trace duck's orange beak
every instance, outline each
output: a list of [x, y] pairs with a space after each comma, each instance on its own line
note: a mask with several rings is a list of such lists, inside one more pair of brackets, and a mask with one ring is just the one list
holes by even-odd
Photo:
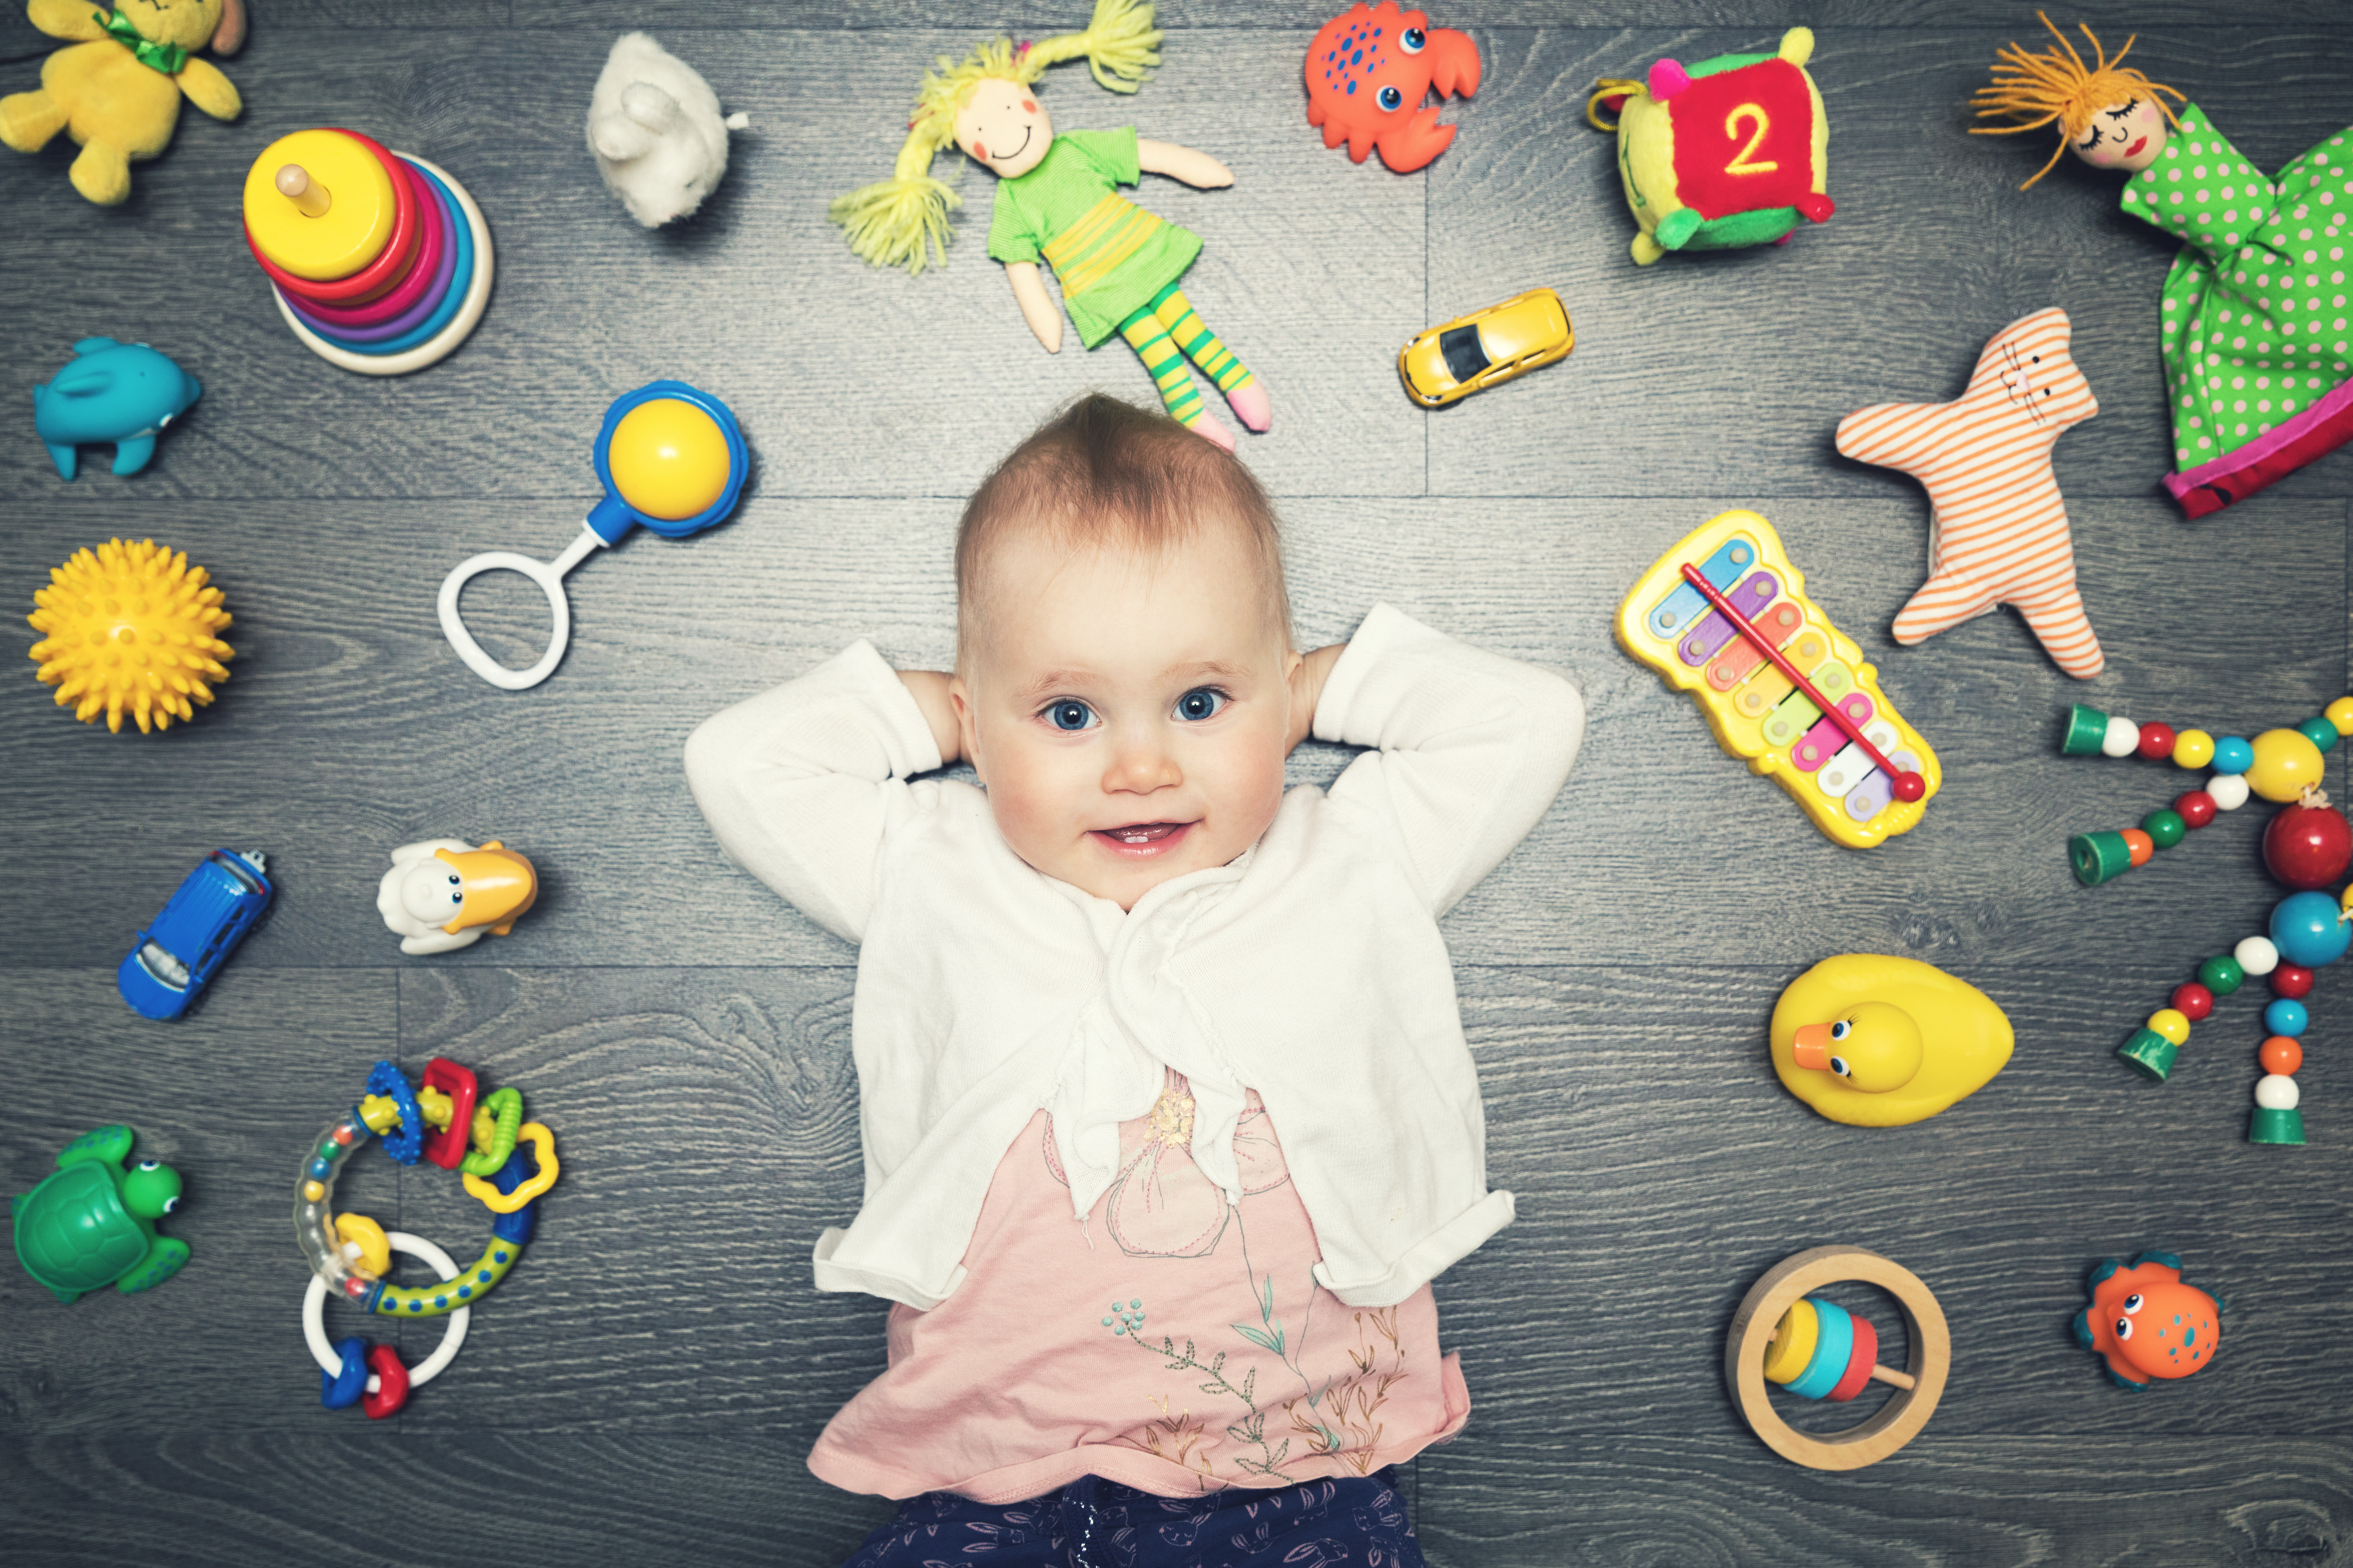
[[1827, 1071], [1830, 1064], [1831, 1025], [1826, 1023], [1802, 1026], [1796, 1031], [1793, 1039], [1793, 1058], [1796, 1067]]

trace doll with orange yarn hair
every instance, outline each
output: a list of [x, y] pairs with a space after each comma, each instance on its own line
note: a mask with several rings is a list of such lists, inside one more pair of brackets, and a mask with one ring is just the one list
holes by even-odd
[[2010, 121], [1973, 128], [1995, 135], [2056, 126], [2064, 140], [2029, 187], [2070, 151], [2092, 167], [2126, 172], [2122, 209], [2183, 243], [2162, 289], [2160, 350], [2168, 382], [2178, 468], [2163, 483], [2193, 520], [2255, 492], [2353, 438], [2353, 310], [2348, 309], [2347, 251], [2353, 244], [2353, 131], [2342, 132], [2288, 163], [2276, 182], [2264, 179], [2181, 93], [2122, 63], [2133, 39], [2111, 60], [2087, 26], [2092, 64], [2038, 11], [2060, 48], [2037, 54], [2012, 43], [2000, 51], [1991, 83], [1971, 100], [1980, 119]]
[[952, 144], [998, 178], [987, 249], [1006, 268], [1013, 295], [1033, 333], [1049, 353], [1060, 353], [1063, 320], [1038, 274], [1041, 258], [1053, 268], [1069, 314], [1090, 351], [1116, 331], [1138, 353], [1173, 418], [1231, 452], [1236, 438], [1208, 409], [1186, 366], [1188, 357], [1251, 431], [1269, 429], [1271, 405], [1263, 386], [1198, 317], [1180, 285], [1200, 249], [1199, 238], [1115, 194], [1154, 172], [1202, 189], [1231, 185], [1232, 171], [1206, 153], [1137, 137], [1133, 126], [1112, 132], [1057, 131], [1032, 87], [1056, 62], [1084, 57], [1100, 86], [1131, 94], [1157, 57], [1152, 6], [1138, 0], [1098, 0], [1087, 29], [1015, 46], [1003, 37], [976, 47], [958, 64], [943, 56], [923, 79], [892, 177], [835, 200], [829, 211], [861, 259], [920, 273], [928, 259], [944, 261], [948, 213], [961, 199], [928, 172], [934, 157]]

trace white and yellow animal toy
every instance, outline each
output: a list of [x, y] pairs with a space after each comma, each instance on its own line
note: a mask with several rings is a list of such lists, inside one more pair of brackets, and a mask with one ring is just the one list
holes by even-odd
[[389, 929], [402, 936], [402, 952], [414, 956], [457, 950], [472, 944], [485, 933], [504, 936], [536, 900], [536, 872], [529, 860], [493, 839], [478, 847], [450, 837], [406, 845], [391, 852], [392, 867], [380, 882], [376, 906]]

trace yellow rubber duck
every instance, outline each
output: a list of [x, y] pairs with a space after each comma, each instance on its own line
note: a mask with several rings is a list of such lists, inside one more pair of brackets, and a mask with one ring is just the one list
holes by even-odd
[[1977, 988], [1925, 963], [1894, 956], [1847, 953], [1818, 963], [1787, 988], [1777, 1004], [1769, 1030], [1774, 1068], [1784, 1086], [1825, 1118], [1857, 1126], [1903, 1126], [1934, 1116], [1982, 1087], [2009, 1061], [2014, 1035], [2002, 1010]]

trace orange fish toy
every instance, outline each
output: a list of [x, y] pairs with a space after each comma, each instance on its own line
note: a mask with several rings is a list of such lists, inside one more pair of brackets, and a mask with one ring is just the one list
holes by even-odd
[[1446, 150], [1456, 134], [1456, 126], [1438, 123], [1439, 106], [1424, 107], [1427, 95], [1472, 97], [1481, 80], [1481, 61], [1475, 43], [1461, 31], [1430, 27], [1424, 12], [1400, 9], [1394, 0], [1381, 0], [1377, 5], [1357, 5], [1324, 25], [1313, 40], [1305, 62], [1309, 124], [1322, 129], [1327, 149], [1347, 142], [1349, 157], [1361, 164], [1377, 147], [1386, 166], [1397, 174], [1419, 170]]
[[2146, 1389], [2153, 1379], [2183, 1379], [2205, 1366], [2219, 1345], [2219, 1321], [2224, 1309], [2221, 1300], [2183, 1281], [2179, 1258], [2166, 1252], [2144, 1251], [2125, 1267], [2111, 1258], [2097, 1265], [2087, 1280], [2091, 1301], [2073, 1321], [2077, 1343], [2104, 1357], [2109, 1375], [2119, 1386]]

